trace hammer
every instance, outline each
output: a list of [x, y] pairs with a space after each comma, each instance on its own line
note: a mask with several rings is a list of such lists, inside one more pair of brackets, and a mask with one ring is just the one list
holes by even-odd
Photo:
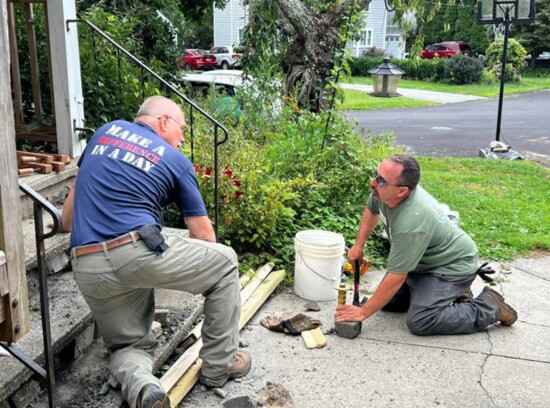
[[[345, 338], [352, 339], [358, 336], [361, 331], [362, 326], [362, 322], [335, 322], [335, 326], [334, 330], [338, 336]], [[353, 265], [354, 269], [354, 286], [353, 305], [356, 306], [361, 307], [367, 299], [365, 298], [362, 300], [359, 299], [360, 268], [360, 261], [355, 261]]]

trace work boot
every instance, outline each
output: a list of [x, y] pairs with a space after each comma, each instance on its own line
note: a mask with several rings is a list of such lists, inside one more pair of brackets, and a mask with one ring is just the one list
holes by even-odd
[[500, 294], [494, 290], [487, 286], [485, 286], [482, 292], [482, 294], [484, 293], [491, 297], [496, 304], [498, 309], [498, 314], [497, 319], [502, 325], [509, 326], [513, 325], [517, 319], [517, 312], [509, 305], [504, 301], [504, 297]]
[[235, 359], [233, 364], [227, 373], [216, 377], [208, 377], [201, 375], [200, 382], [207, 387], [212, 388], [220, 388], [224, 386], [228, 381], [243, 377], [250, 371], [251, 365], [251, 357], [249, 353], [242, 350], [238, 350], [236, 354]]
[[137, 404], [137, 408], [171, 408], [170, 400], [164, 391], [155, 384], [150, 383], [144, 386], [141, 390], [138, 397]]
[[470, 287], [468, 287], [460, 296], [455, 299], [454, 303], [461, 303], [470, 301], [473, 299], [473, 295], [472, 291]]

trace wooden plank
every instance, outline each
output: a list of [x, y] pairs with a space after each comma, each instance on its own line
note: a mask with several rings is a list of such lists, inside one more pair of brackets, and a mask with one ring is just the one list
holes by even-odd
[[316, 329], [304, 331], [301, 334], [306, 346], [308, 349], [317, 348], [321, 348], [326, 346], [327, 342], [325, 337], [320, 328], [321, 327], [317, 327]]
[[[264, 280], [258, 289], [254, 292], [243, 306], [241, 313], [241, 317], [239, 325], [240, 330], [256, 312], [284, 278], [285, 270], [271, 272], [268, 277]], [[168, 393], [172, 406], [180, 406], [179, 403], [198, 380], [202, 363], [197, 357], [195, 364], [187, 369], [174, 386], [164, 389], [169, 390]], [[160, 382], [164, 388], [163, 377]]]
[[[194, 336], [197, 341], [174, 363], [161, 379], [161, 382], [165, 390], [170, 390], [173, 386], [185, 372], [189, 368], [190, 364], [198, 358], [198, 351], [202, 345], [201, 333], [202, 325], [202, 321], [191, 331], [190, 335]], [[257, 270], [257, 273], [251, 281], [245, 288], [241, 290], [241, 305], [245, 304], [254, 292], [262, 283], [274, 267], [274, 263], [268, 263]], [[201, 343], [196, 352], [192, 351], [187, 352], [198, 343]], [[188, 354], [192, 356], [190, 361], [187, 358]]]
[[55, 162], [52, 162], [52, 166], [54, 171], [58, 172], [58, 173], [65, 170], [65, 163], [57, 161], [53, 161]]
[[20, 168], [29, 168], [38, 169], [40, 173], [47, 174], [51, 173], [53, 169], [52, 164], [40, 163], [36, 163], [31, 162], [27, 163], [20, 163]]
[[53, 163], [54, 159], [54, 156], [52, 155], [41, 153], [29, 152], [21, 151], [17, 151], [17, 156], [18, 158], [23, 156], [26, 157], [34, 157], [40, 159], [43, 163], [47, 163], [49, 164]]
[[[11, 83], [13, 91], [13, 105], [15, 118], [15, 122], [18, 124], [24, 123], [24, 119], [22, 99], [22, 93], [20, 73], [20, 68], [18, 56], [18, 47], [15, 28], [15, 18], [13, 4], [8, 4], [8, 11], [7, 9], [8, 17], [9, 47], [11, 67]], [[1, 23], [0, 27], [3, 27], [4, 22]], [[3, 69], [2, 64], [0, 64], [0, 68]]]
[[71, 163], [71, 159], [70, 156], [61, 154], [54, 154], [54, 160], [65, 164], [69, 164]]
[[[8, 6], [5, 1], [0, 1], [0, 143], [2, 154], [0, 162], [0, 247], [5, 253], [8, 284], [7, 288], [8, 293], [4, 296], [5, 301], [4, 305], [10, 305], [5, 311], [5, 321], [0, 327], [0, 340], [11, 343], [15, 342], [28, 333], [30, 318], [28, 304], [28, 296], [24, 258], [23, 237], [21, 221], [21, 207], [17, 175], [17, 167], [15, 139], [14, 116], [12, 93], [17, 99], [19, 92], [10, 86], [10, 65], [12, 66], [17, 62], [13, 59], [10, 64], [10, 49], [9, 44], [12, 40], [9, 33], [13, 33], [13, 24], [12, 4]], [[13, 74], [18, 76], [18, 70], [14, 70]]]

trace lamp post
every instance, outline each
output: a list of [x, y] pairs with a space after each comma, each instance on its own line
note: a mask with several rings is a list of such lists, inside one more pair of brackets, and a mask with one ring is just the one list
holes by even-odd
[[[505, 33], [503, 46], [502, 63], [500, 78], [500, 87], [496, 131], [496, 135], [495, 139], [497, 143], [495, 148], [491, 147], [491, 152], [504, 153], [502, 145], [497, 142], [500, 142], [502, 111], [504, 87], [506, 76], [507, 49], [509, 36], [509, 30], [510, 24], [533, 23], [535, 15], [535, 0], [482, 0], [478, 2], [477, 24], [499, 24], [504, 23], [505, 29]], [[480, 153], [485, 150], [481, 149]]]
[[397, 85], [401, 78], [401, 75], [406, 73], [391, 63], [389, 58], [384, 58], [383, 63], [368, 71], [372, 76], [373, 80], [373, 92], [369, 95], [381, 97], [389, 97], [400, 96], [397, 92]]

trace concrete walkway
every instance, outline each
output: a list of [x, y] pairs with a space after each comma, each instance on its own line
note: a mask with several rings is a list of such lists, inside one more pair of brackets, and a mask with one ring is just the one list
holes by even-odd
[[[550, 397], [547, 392], [550, 381], [550, 266], [550, 255], [502, 263], [491, 263], [492, 267], [498, 271], [494, 288], [505, 296], [507, 301], [518, 311], [519, 319], [512, 327], [491, 326], [484, 332], [472, 335], [419, 337], [411, 334], [406, 327], [404, 314], [380, 312], [364, 322], [362, 332], [357, 339], [347, 340], [327, 333], [333, 326], [333, 317], [336, 301], [320, 302], [321, 312], [304, 311], [306, 300], [296, 297], [290, 290], [271, 297], [240, 334], [253, 358], [252, 371], [238, 383], [232, 382], [225, 386], [222, 397], [197, 385], [183, 402], [183, 406], [204, 407], [218, 407], [228, 400], [240, 396], [256, 397], [268, 382], [281, 384], [290, 394], [296, 408], [340, 407], [521, 407], [540, 408], [550, 406]], [[259, 320], [268, 315], [285, 315], [289, 317], [301, 312], [322, 320], [328, 345], [321, 349], [306, 349], [301, 338], [270, 331], [259, 324]], [[383, 271], [369, 271], [363, 281], [367, 283], [363, 288], [367, 294], [377, 285], [383, 275]], [[479, 277], [473, 284], [473, 294], [478, 294], [485, 284]], [[272, 401], [271, 406], [292, 406]]]
[[[444, 104], [464, 102], [476, 100], [486, 99], [480, 96], [456, 94], [451, 93], [430, 91], [413, 89], [401, 88], [398, 87], [398, 93], [406, 97], [414, 99]], [[372, 92], [373, 89], [372, 85], [368, 85], [350, 84], [342, 83], [341, 87], [345, 89], [349, 89], [367, 92]]]

